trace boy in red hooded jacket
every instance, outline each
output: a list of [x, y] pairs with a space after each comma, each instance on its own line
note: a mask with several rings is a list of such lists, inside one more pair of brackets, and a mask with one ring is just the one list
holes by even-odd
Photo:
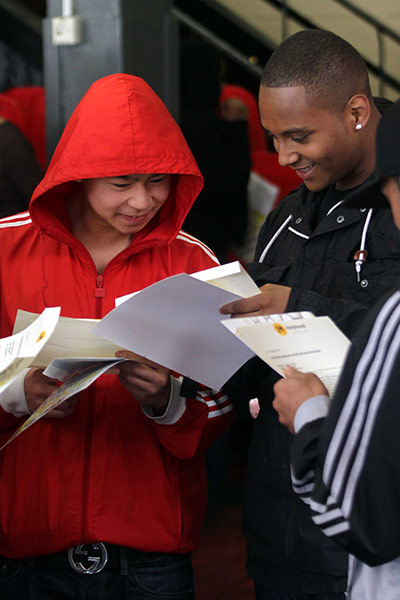
[[[38, 422], [0, 453], [0, 598], [14, 599], [95, 598], [187, 600], [193, 597], [193, 577], [190, 555], [198, 539], [207, 496], [203, 452], [231, 422], [232, 406], [223, 394], [200, 389], [194, 382], [178, 379], [160, 365], [130, 361], [121, 365], [119, 376], [104, 374], [91, 387]], [[216, 265], [217, 259], [205, 245], [179, 229], [202, 186], [202, 177], [179, 128], [159, 98], [142, 79], [118, 73], [99, 80], [91, 86], [69, 120], [45, 176], [33, 194], [29, 211], [0, 220], [0, 337], [10, 335], [18, 308], [38, 313], [48, 306], [61, 306], [61, 314], [68, 317], [101, 318], [114, 307], [115, 298], [140, 289], [179, 272], [189, 273]], [[0, 395], [0, 444], [6, 441], [25, 417], [42, 403], [57, 383], [32, 368]]]

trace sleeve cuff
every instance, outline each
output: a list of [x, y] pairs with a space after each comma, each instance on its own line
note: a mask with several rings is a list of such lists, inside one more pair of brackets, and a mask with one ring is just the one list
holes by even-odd
[[326, 417], [329, 409], [329, 397], [324, 395], [320, 395], [308, 399], [297, 409], [294, 421], [294, 429], [296, 434], [305, 425], [310, 422], [318, 419]]
[[168, 425], [176, 423], [182, 416], [186, 409], [186, 398], [181, 396], [182, 377], [178, 378], [171, 376], [171, 389], [169, 401], [165, 411], [163, 415], [155, 416], [151, 407], [147, 406], [142, 406], [142, 409], [145, 415], [156, 423], [161, 424]]
[[29, 369], [25, 369], [16, 379], [9, 384], [5, 390], [0, 393], [0, 405], [5, 412], [10, 413], [19, 418], [30, 414], [25, 395], [24, 380]]

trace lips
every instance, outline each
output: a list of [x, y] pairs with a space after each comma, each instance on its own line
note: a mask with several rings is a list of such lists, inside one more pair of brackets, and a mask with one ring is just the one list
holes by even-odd
[[314, 163], [312, 163], [303, 167], [299, 167], [295, 168], [295, 170], [298, 176], [303, 179], [307, 178], [311, 173], [314, 167]]
[[144, 214], [138, 215], [133, 215], [121, 214], [122, 217], [130, 221], [135, 222], [139, 222], [146, 219], [148, 217], [148, 213]]

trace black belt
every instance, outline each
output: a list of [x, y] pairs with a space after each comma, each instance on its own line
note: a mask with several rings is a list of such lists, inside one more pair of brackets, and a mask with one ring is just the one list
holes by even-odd
[[88, 544], [80, 544], [68, 550], [67, 555], [69, 565], [78, 573], [90, 575], [98, 573], [106, 568], [111, 569], [121, 569], [124, 563], [134, 561], [146, 555], [152, 554], [133, 549], [110, 544], [106, 544], [102, 542]]
[[68, 563], [71, 568], [80, 574], [91, 575], [99, 573], [104, 569], [117, 569], [126, 574], [128, 564], [132, 564], [139, 560], [156, 560], [165, 555], [165, 553], [155, 552], [147, 552], [122, 546], [100, 542], [96, 542], [91, 544], [80, 544], [66, 551], [48, 555], [37, 556], [31, 559], [6, 559], [11, 561], [30, 560], [34, 561], [38, 564], [51, 562], [54, 568]]
[[110, 566], [108, 548], [101, 542], [97, 543], [89, 544], [80, 544], [68, 550], [68, 562], [73, 569], [79, 573], [88, 575], [97, 574], [105, 568], [107, 564]]

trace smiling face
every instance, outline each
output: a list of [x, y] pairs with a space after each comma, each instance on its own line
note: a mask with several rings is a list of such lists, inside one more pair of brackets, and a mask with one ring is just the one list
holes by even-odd
[[134, 174], [126, 176], [82, 180], [85, 203], [84, 206], [86, 215], [92, 224], [103, 229], [114, 230], [124, 235], [130, 236], [142, 230], [153, 218], [168, 198], [171, 182], [171, 176], [163, 174]]
[[334, 112], [325, 107], [318, 107], [316, 100], [312, 103], [306, 96], [306, 89], [302, 86], [271, 88], [260, 86], [259, 100], [261, 120], [264, 129], [272, 136], [281, 166], [291, 166], [310, 191], [321, 191], [329, 185], [335, 185], [339, 189], [348, 189], [360, 183], [366, 176], [363, 170], [359, 139], [354, 131], [354, 119], [347, 107], [341, 112]]

